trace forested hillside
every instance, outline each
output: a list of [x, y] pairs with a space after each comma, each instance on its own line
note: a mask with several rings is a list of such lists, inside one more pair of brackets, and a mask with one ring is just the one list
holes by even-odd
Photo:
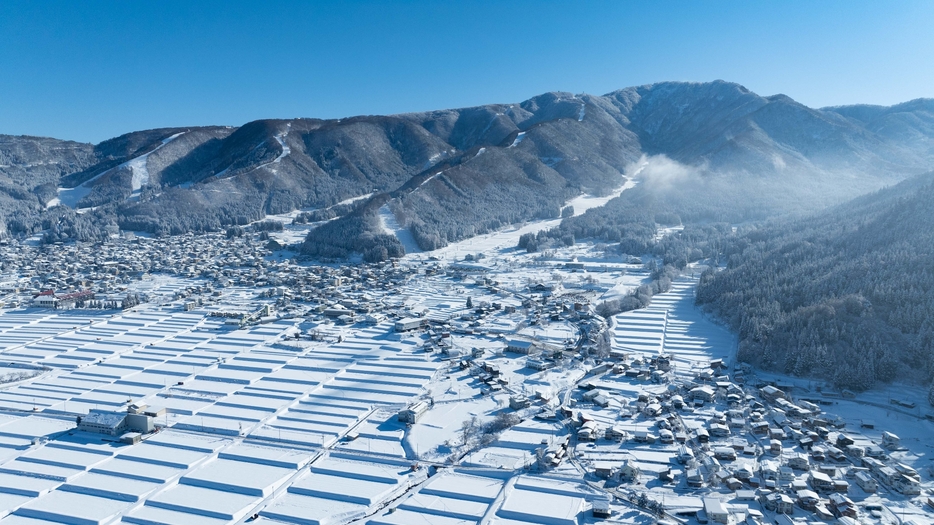
[[740, 335], [740, 359], [772, 370], [827, 379], [840, 387], [862, 390], [896, 378], [930, 382], [934, 376], [934, 174], [927, 174], [807, 218], [775, 222], [737, 236], [724, 236], [723, 251], [729, 260], [726, 270], [704, 272], [697, 291], [697, 303], [725, 320]]
[[57, 222], [61, 214], [46, 212], [46, 203], [56, 196], [59, 182], [63, 176], [86, 168], [94, 162], [93, 147], [89, 144], [35, 137], [14, 137], [0, 135], [0, 235], [20, 235], [48, 228]]
[[[568, 200], [583, 193], [604, 195], [639, 173], [640, 185], [603, 209], [570, 219], [553, 237], [562, 240], [584, 235], [644, 244], [652, 223], [741, 222], [814, 211], [928, 170], [934, 162], [934, 101], [920, 100], [885, 108], [870, 106], [812, 109], [781, 95], [763, 97], [731, 82], [669, 82], [623, 89], [601, 96], [553, 92], [521, 102], [386, 116], [363, 116], [335, 120], [303, 119], [254, 121], [240, 126], [177, 127], [133, 132], [93, 145], [30, 137], [0, 137], [0, 234], [26, 236], [41, 232], [51, 241], [100, 239], [118, 228], [167, 235], [193, 231], [216, 231], [302, 208], [310, 215], [352, 198], [372, 195], [426, 250], [528, 219], [557, 218]], [[377, 206], [365, 206], [310, 236], [302, 248], [307, 255], [359, 253], [374, 238], [387, 254], [398, 253], [399, 243], [382, 238]]]
[[[593, 177], [578, 177], [577, 173], [622, 173], [638, 177], [641, 184], [603, 207], [565, 221], [559, 228], [542, 235], [541, 243], [587, 237], [622, 242], [624, 251], [640, 254], [653, 242], [655, 224], [753, 221], [821, 209], [918, 173], [930, 166], [934, 131], [934, 104], [926, 102], [883, 110], [901, 120], [902, 135], [888, 134], [887, 128], [841, 114], [847, 109], [812, 110], [784, 96], [761, 97], [736, 84], [714, 82], [705, 84], [665, 83], [624, 89], [601, 97], [580, 96], [581, 109], [570, 114], [569, 99], [538, 97], [520, 106], [538, 112], [546, 101], [562, 109], [548, 112], [550, 120], [518, 123], [521, 134], [452, 169], [440, 170], [423, 187], [397, 196], [393, 208], [401, 222], [409, 226], [422, 249], [431, 249], [526, 218], [557, 217], [563, 179], [566, 195], [601, 187]], [[529, 182], [504, 186], [509, 173], [535, 173]], [[635, 158], [633, 150], [648, 155], [640, 161], [625, 163]], [[603, 152], [616, 150], [626, 154], [614, 157]]]

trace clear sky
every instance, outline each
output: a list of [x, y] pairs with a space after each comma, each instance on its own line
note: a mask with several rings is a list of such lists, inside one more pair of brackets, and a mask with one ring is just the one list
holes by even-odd
[[36, 135], [95, 142], [138, 129], [216, 124], [239, 125], [254, 119], [304, 117], [334, 118], [362, 114], [385, 114], [523, 100], [546, 91], [602, 94], [624, 87], [668, 80], [704, 81], [722, 79], [737, 82], [762, 95], [782, 93], [812, 107], [857, 103], [891, 104], [919, 97], [934, 97], [934, 1], [719, 1], [651, 2], [451, 1], [336, 2], [138, 1], [3, 1], [0, 5], [0, 133]]

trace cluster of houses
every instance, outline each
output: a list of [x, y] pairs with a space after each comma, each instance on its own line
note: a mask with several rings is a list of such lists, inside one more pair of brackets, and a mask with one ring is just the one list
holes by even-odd
[[6, 307], [33, 306], [52, 308], [69, 308], [95, 297], [121, 300], [131, 284], [153, 274], [206, 279], [206, 284], [191, 287], [179, 293], [178, 299], [216, 296], [222, 288], [237, 286], [265, 289], [282, 298], [316, 304], [332, 300], [338, 290], [387, 290], [411, 277], [413, 271], [388, 264], [340, 267], [299, 265], [288, 259], [274, 259], [258, 236], [227, 238], [221, 233], [203, 233], [154, 238], [128, 236], [95, 243], [58, 243], [38, 246], [13, 239], [5, 240], [0, 247], [2, 262], [0, 269], [0, 299]]
[[[0, 279], [0, 301], [9, 306], [36, 306], [44, 308], [73, 308], [96, 304], [111, 308], [122, 308], [135, 283], [157, 273], [196, 279], [182, 289], [175, 287], [171, 296], [141, 294], [141, 301], [177, 301], [188, 311], [205, 307], [226, 318], [231, 329], [279, 317], [305, 317], [312, 321], [339, 324], [375, 324], [389, 320], [401, 337], [413, 331], [430, 335], [425, 350], [440, 351], [451, 359], [472, 359], [478, 356], [452, 345], [450, 334], [494, 334], [503, 324], [486, 322], [494, 315], [515, 315], [521, 307], [528, 326], [565, 319], [579, 326], [581, 339], [563, 348], [515, 338], [508, 340], [507, 351], [526, 356], [525, 366], [540, 372], [556, 366], [563, 350], [571, 354], [597, 342], [589, 335], [599, 333], [605, 326], [585, 296], [566, 291], [553, 284], [532, 281], [523, 291], [507, 290], [489, 275], [490, 267], [470, 263], [446, 265], [428, 260], [416, 266], [390, 263], [339, 266], [305, 265], [273, 256], [259, 235], [228, 238], [219, 232], [155, 238], [127, 236], [96, 243], [61, 243], [37, 246], [12, 239], [0, 247], [3, 257]], [[480, 295], [503, 297], [503, 302], [477, 300], [478, 304], [428, 312], [408, 307], [394, 292], [414, 278], [443, 274], [455, 281], [472, 280]], [[241, 308], [217, 307], [228, 289], [237, 294], [248, 289], [255, 299]], [[484, 372], [486, 393], [500, 391], [503, 385], [495, 375]]]
[[118, 293], [145, 274], [162, 273], [192, 277], [222, 277], [224, 269], [247, 267], [259, 269], [268, 264], [264, 258], [267, 253], [260, 244], [248, 238], [221, 241], [222, 234], [188, 235], [157, 238], [117, 238], [97, 243], [58, 243], [38, 246], [13, 239], [5, 240], [0, 249], [3, 260], [2, 271], [5, 277], [0, 277], [0, 292], [14, 300], [19, 296], [29, 297], [51, 289], [63, 294], [88, 291], [101, 295]]
[[[680, 474], [669, 466], [656, 475], [665, 486], [713, 494], [703, 500], [706, 520], [722, 523], [763, 515], [755, 507], [778, 514], [811, 513], [817, 520], [858, 519], [860, 508], [849, 495], [855, 491], [863, 497], [882, 487], [909, 498], [922, 494], [921, 477], [913, 467], [889, 459], [889, 453], [901, 446], [897, 435], [885, 430], [873, 441], [856, 431], [849, 431], [841, 418], [822, 412], [821, 399], [792, 399], [787, 388], [765, 383], [755, 390], [732, 379], [721, 362], [712, 363], [710, 369], [696, 370], [693, 381], [678, 380], [668, 384], [660, 394], [639, 393], [637, 399], [627, 399], [613, 391], [612, 375], [637, 369], [631, 380], [652, 381], [652, 372], [662, 372], [671, 365], [668, 356], [636, 360], [623, 359], [618, 353], [600, 378], [581, 381], [573, 409], [565, 406], [560, 412], [569, 417], [579, 442], [594, 442], [603, 449], [625, 448], [660, 450], [669, 455], [672, 464], [681, 465]], [[644, 484], [647, 480], [636, 458], [617, 460], [593, 460], [591, 473], [598, 479], [614, 479], [622, 483]], [[606, 424], [606, 417], [596, 418], [591, 413], [605, 413], [608, 407], [618, 411], [618, 424]], [[862, 428], [875, 429], [874, 422], [862, 421]]]

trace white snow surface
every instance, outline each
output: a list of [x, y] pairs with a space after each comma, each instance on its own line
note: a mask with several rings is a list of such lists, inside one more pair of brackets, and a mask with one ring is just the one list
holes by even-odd
[[169, 137], [163, 140], [159, 146], [150, 152], [135, 158], [123, 164], [132, 170], [131, 188], [132, 192], [130, 199], [134, 199], [138, 200], [141, 188], [149, 184], [150, 176], [147, 168], [148, 156], [157, 151], [169, 143], [185, 133], [186, 132], [180, 132]]
[[524, 140], [526, 133], [527, 132], [519, 132], [513, 142], [508, 148], [514, 148]]
[[379, 212], [379, 218], [382, 229], [386, 234], [394, 235], [402, 244], [407, 254], [414, 254], [422, 252], [410, 230], [402, 226], [398, 221], [387, 203], [380, 207]]
[[288, 135], [290, 131], [291, 127], [291, 123], [288, 123], [285, 131], [279, 133], [275, 135], [275, 138], [281, 147], [282, 151], [278, 157], [272, 163], [278, 163], [284, 158], [290, 154], [290, 147], [286, 145], [285, 139]]

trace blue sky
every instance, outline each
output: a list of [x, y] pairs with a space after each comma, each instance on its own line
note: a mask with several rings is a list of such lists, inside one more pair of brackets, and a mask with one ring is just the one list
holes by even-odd
[[522, 100], [546, 91], [603, 94], [620, 88], [666, 80], [704, 81], [722, 79], [737, 82], [762, 95], [783, 93], [812, 107], [865, 102], [886, 105], [920, 97], [934, 97], [934, 2], [783, 1], [727, 2], [552, 2], [548, 1], [382, 2], [216, 2], [202, 1], [24, 2], [6, 0], [0, 4], [0, 133], [36, 135], [95, 142], [137, 129], [215, 124], [239, 125], [254, 119], [304, 117], [334, 118], [362, 114], [384, 114]]

